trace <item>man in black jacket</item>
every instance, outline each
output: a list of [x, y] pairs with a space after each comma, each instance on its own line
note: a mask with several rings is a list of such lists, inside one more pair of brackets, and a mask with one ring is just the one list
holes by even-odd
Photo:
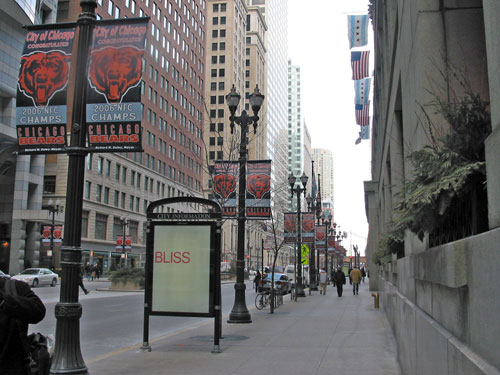
[[335, 282], [337, 289], [338, 297], [342, 297], [343, 290], [343, 286], [346, 282], [346, 278], [344, 273], [341, 269], [341, 267], [339, 267], [335, 273], [334, 272], [333, 278]]
[[[28, 284], [20, 281], [10, 281], [4, 278], [0, 278], [0, 374], [5, 375], [22, 375], [26, 374], [25, 362], [26, 352], [20, 335], [27, 336], [28, 324], [35, 324], [39, 322], [44, 318], [46, 310], [44, 305], [37, 295], [33, 292]], [[17, 296], [13, 295], [8, 290], [7, 282], [14, 282]]]

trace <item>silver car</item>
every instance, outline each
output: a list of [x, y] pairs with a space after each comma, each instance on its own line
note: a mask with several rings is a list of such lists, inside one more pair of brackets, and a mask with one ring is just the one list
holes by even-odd
[[41, 285], [49, 285], [53, 287], [57, 285], [58, 278], [58, 274], [57, 274], [46, 268], [28, 268], [19, 274], [12, 277], [12, 279], [23, 281], [34, 287]]

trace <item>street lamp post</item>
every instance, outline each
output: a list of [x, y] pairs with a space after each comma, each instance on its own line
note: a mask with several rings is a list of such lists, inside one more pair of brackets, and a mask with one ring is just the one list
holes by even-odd
[[62, 212], [62, 208], [60, 208], [60, 201], [58, 200], [54, 203], [52, 199], [50, 199], [47, 208], [51, 215], [51, 228], [50, 239], [51, 261], [51, 266], [53, 270], [57, 268], [59, 268], [59, 260], [58, 256], [56, 256], [54, 249], [54, 236], [55, 218], [55, 214], [61, 212]]
[[129, 224], [127, 220], [123, 217], [120, 218], [121, 221], [122, 229], [122, 253], [120, 263], [121, 268], [126, 267], [126, 228]]
[[82, 313], [82, 307], [78, 299], [78, 288], [82, 254], [81, 242], [83, 189], [85, 172], [85, 159], [87, 154], [86, 143], [86, 115], [85, 106], [87, 93], [86, 86], [87, 78], [83, 72], [87, 72], [89, 57], [89, 52], [93, 29], [96, 22], [95, 10], [97, 6], [96, 0], [82, 0], [80, 3], [82, 11], [77, 19], [78, 33], [76, 71], [81, 73], [76, 75], [75, 82], [71, 123], [71, 137], [70, 144], [67, 148], [68, 160], [68, 171], [64, 228], [64, 244], [60, 251], [61, 277], [60, 300], [55, 306], [54, 313], [56, 318], [55, 345], [50, 374], [88, 374], [88, 370], [82, 357], [80, 343], [80, 320]]
[[[318, 291], [317, 280], [316, 256], [316, 245], [311, 253], [310, 260], [310, 290]], [[319, 192], [314, 199], [311, 195], [307, 196], [306, 199], [309, 211], [314, 211], [317, 221], [318, 225], [320, 217], [321, 209], [321, 198]], [[319, 253], [317, 257], [319, 259]]]
[[328, 234], [330, 230], [331, 222], [330, 212], [328, 211], [323, 211], [322, 221], [325, 226], [325, 235], [326, 239], [325, 250], [325, 262], [324, 264], [326, 273], [331, 275], [331, 272], [329, 272], [328, 265]]
[[250, 117], [244, 109], [239, 117], [235, 115], [241, 96], [237, 93], [234, 84], [230, 92], [226, 97], [226, 101], [230, 111], [230, 121], [231, 133], [233, 133], [235, 123], [239, 125], [241, 129], [239, 155], [239, 179], [238, 202], [238, 214], [237, 221], [238, 225], [237, 244], [236, 277], [236, 282], [234, 286], [235, 292], [235, 298], [233, 307], [228, 319], [228, 323], [251, 323], [251, 317], [246, 305], [245, 296], [244, 269], [245, 261], [244, 257], [246, 208], [245, 200], [246, 180], [247, 142], [247, 134], [249, 126], [253, 124], [255, 134], [257, 127], [257, 123], [259, 119], [258, 114], [263, 102], [264, 97], [256, 85], [254, 92], [250, 96], [249, 100], [252, 107], [253, 115]]
[[305, 294], [302, 281], [302, 275], [301, 252], [302, 239], [301, 216], [301, 193], [306, 194], [306, 187], [308, 178], [303, 171], [302, 177], [301, 175], [300, 180], [302, 187], [299, 185], [295, 186], [296, 181], [296, 177], [291, 173], [288, 179], [291, 191], [292, 199], [295, 193], [297, 197], [297, 263], [297, 271], [296, 294], [295, 292], [296, 297], [305, 297]]

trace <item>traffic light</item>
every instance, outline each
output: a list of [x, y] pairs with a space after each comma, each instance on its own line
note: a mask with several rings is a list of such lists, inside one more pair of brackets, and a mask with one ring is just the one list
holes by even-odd
[[9, 241], [3, 240], [1, 242], [1, 246], [4, 250], [5, 249], [9, 246]]

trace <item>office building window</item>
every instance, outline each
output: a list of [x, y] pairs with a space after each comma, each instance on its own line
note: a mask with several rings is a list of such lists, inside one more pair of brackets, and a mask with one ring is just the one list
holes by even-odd
[[95, 230], [95, 239], [97, 239], [106, 240], [107, 226], [107, 222], [108, 216], [103, 214], [96, 213]]
[[85, 181], [84, 190], [84, 198], [89, 200], [90, 198], [91, 186], [91, 182], [89, 181]]
[[98, 184], [97, 183], [96, 190], [96, 200], [97, 202], [101, 202], [102, 196], [102, 185]]
[[84, 238], [88, 238], [88, 223], [89, 211], [82, 211], [81, 226], [81, 236]]
[[50, 176], [46, 175], [45, 177], [44, 175], [43, 190], [44, 193], [53, 194], [56, 192], [56, 176]]
[[109, 204], [109, 197], [110, 189], [109, 187], [105, 187], [104, 190], [103, 203], [105, 204]]

